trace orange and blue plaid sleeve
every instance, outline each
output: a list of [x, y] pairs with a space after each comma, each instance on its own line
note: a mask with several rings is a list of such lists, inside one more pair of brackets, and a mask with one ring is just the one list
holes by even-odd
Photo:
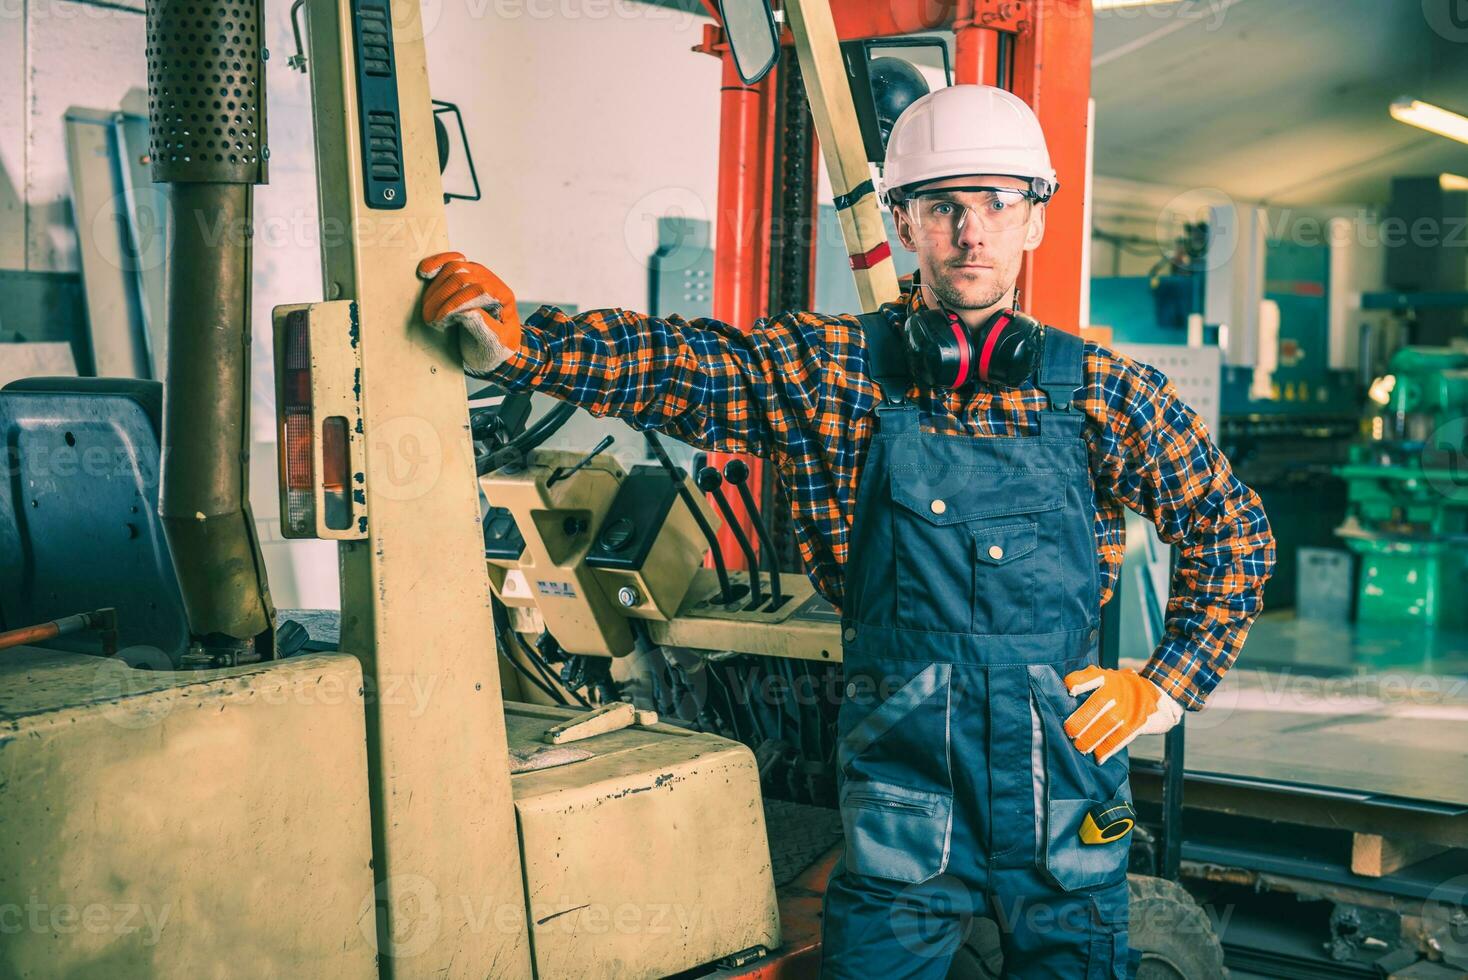
[[621, 309], [592, 310], [572, 317], [553, 307], [542, 307], [525, 319], [521, 344], [504, 363], [485, 376], [515, 390], [537, 390], [574, 403], [596, 416], [613, 416], [640, 430], [656, 429], [704, 450], [747, 453], [768, 458], [786, 455], [818, 423], [828, 371], [824, 331], [827, 318], [801, 313], [760, 320], [747, 332], [711, 318], [656, 317]]
[[1251, 623], [1262, 609], [1262, 589], [1275, 564], [1275, 541], [1258, 495], [1236, 477], [1226, 456], [1213, 444], [1203, 423], [1162, 372], [1096, 345], [1088, 345], [1088, 413], [1100, 422], [1099, 438], [1092, 454], [1098, 506], [1108, 497], [1150, 519], [1163, 541], [1180, 547], [1166, 613], [1163, 639], [1141, 672], [1189, 710], [1200, 708], [1241, 650]]

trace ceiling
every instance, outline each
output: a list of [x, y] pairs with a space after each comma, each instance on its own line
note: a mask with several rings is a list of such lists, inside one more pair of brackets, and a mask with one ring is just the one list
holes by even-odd
[[[1468, 174], [1468, 146], [1394, 121], [1386, 110], [1392, 99], [1407, 95], [1468, 114], [1468, 0], [1171, 0], [1157, 4], [1095, 11], [1092, 80], [1096, 109], [1094, 172], [1098, 213], [1125, 213], [1196, 190], [1221, 191], [1233, 200], [1336, 213], [1386, 203], [1393, 175]], [[702, 0], [647, 0], [702, 11]]]
[[1392, 175], [1468, 173], [1468, 146], [1391, 120], [1386, 110], [1393, 98], [1408, 95], [1468, 114], [1468, 21], [1450, 19], [1448, 7], [1459, 0], [1181, 0], [1160, 5], [1096, 12], [1092, 84], [1096, 105], [1095, 174], [1182, 188], [1216, 188], [1236, 199], [1297, 207], [1385, 203]]

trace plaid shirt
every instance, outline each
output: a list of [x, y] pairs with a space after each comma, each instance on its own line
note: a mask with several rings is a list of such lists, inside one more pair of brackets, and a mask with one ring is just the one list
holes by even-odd
[[[704, 450], [752, 454], [772, 461], [790, 498], [797, 541], [817, 591], [839, 608], [857, 484], [873, 429], [877, 387], [871, 378], [858, 318], [797, 312], [757, 321], [748, 333], [715, 319], [658, 318], [620, 309], [593, 310], [571, 317], [552, 307], [542, 307], [525, 320], [521, 346], [487, 376], [513, 390], [535, 389], [577, 404], [596, 416], [614, 416], [639, 429], [656, 429]], [[1235, 659], [1261, 606], [1261, 590], [1275, 563], [1273, 538], [1258, 496], [1238, 480], [1200, 421], [1160, 371], [1088, 341], [1081, 398], [1096, 500], [1095, 524], [1103, 605], [1111, 597], [1125, 549], [1123, 505], [1151, 519], [1163, 540], [1181, 547], [1166, 615], [1165, 637], [1141, 672], [1186, 707], [1198, 709]], [[963, 393], [919, 390], [915, 383], [908, 393], [924, 412], [923, 430], [979, 436], [1036, 435], [1046, 396], [1038, 388], [1006, 389], [978, 383]], [[908, 279], [889, 316], [922, 307], [923, 299]]]

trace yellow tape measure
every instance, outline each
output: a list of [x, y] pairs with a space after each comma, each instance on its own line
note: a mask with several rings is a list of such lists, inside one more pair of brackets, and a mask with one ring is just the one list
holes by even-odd
[[1103, 844], [1113, 842], [1127, 835], [1133, 828], [1135, 821], [1135, 811], [1129, 800], [1117, 799], [1091, 809], [1085, 816], [1079, 831], [1079, 836], [1084, 844]]

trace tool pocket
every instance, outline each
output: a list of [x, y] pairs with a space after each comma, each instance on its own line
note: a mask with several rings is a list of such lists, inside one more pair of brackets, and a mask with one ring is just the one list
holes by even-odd
[[951, 664], [925, 663], [882, 657], [859, 656], [847, 660], [845, 696], [838, 717], [838, 758], [841, 776], [839, 800], [846, 837], [846, 865], [855, 873], [908, 882], [923, 881], [940, 873], [946, 867], [951, 836], [952, 789], [950, 747]]
[[1130, 834], [1108, 843], [1092, 844], [1082, 843], [1080, 829], [1088, 812], [1103, 801], [1084, 799], [1077, 800], [1050, 798], [1047, 803], [1045, 822], [1045, 870], [1060, 888], [1069, 891], [1113, 883], [1126, 873], [1131, 841]]
[[[1083, 841], [1081, 831], [1089, 813], [1117, 800], [1131, 802], [1127, 753], [1124, 749], [1099, 766], [1092, 755], [1079, 752], [1064, 731], [1064, 721], [1083, 702], [1085, 695], [1073, 697], [1065, 689], [1059, 669], [1049, 664], [1030, 665], [1032, 736], [1032, 759], [1034, 763], [1037, 867], [1066, 892], [1110, 884], [1125, 879], [1132, 838], [1130, 832], [1114, 840], [1090, 844]], [[1073, 665], [1075, 670], [1086, 664], [1083, 658]]]
[[849, 780], [843, 783], [840, 795], [840, 806], [845, 836], [844, 862], [847, 869], [856, 874], [908, 883], [923, 882], [943, 872], [947, 866], [951, 839], [952, 794], [919, 790], [891, 783], [855, 782]]
[[1066, 497], [1061, 475], [1044, 472], [942, 467], [926, 468], [905, 465], [892, 467], [893, 535], [897, 626], [906, 629], [987, 634], [1034, 633], [1038, 569], [1048, 548], [1045, 530], [1033, 517], [1060, 509]]

